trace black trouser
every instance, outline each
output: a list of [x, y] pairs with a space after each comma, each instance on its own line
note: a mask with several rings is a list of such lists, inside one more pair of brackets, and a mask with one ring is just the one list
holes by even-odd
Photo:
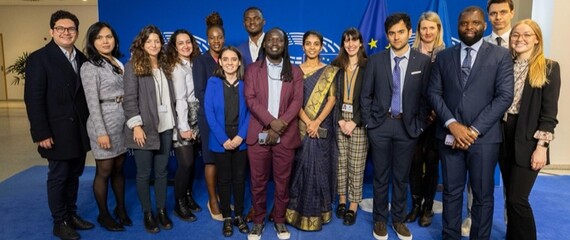
[[502, 148], [503, 153], [501, 154], [502, 170], [504, 185], [507, 190], [507, 197], [506, 202], [508, 221], [507, 228], [506, 239], [537, 239], [536, 232], [536, 227], [533, 212], [529, 200], [529, 196], [539, 171], [534, 171], [529, 167], [523, 167], [516, 164], [515, 159], [514, 137], [517, 130], [516, 126], [518, 115], [513, 115], [509, 114], [506, 123], [503, 123], [504, 136], [504, 140]]
[[[431, 124], [420, 136], [414, 152], [410, 173], [410, 186], [411, 194], [427, 200], [433, 200], [437, 189], [438, 179], [438, 170], [439, 154], [437, 148], [437, 143], [435, 137], [435, 124]], [[424, 169], [424, 163], [425, 165], [425, 172]]]
[[59, 223], [67, 219], [69, 216], [77, 211], [77, 207], [76, 203], [78, 194], [79, 178], [83, 174], [85, 163], [85, 154], [77, 158], [62, 160], [48, 159], [49, 165], [49, 169], [47, 183], [48, 204], [54, 221], [54, 223]]
[[224, 218], [231, 217], [230, 201], [233, 193], [234, 203], [234, 214], [237, 216], [242, 216], [244, 208], [245, 180], [245, 176], [247, 153], [246, 151], [233, 150], [231, 151], [226, 151], [223, 153], [212, 153], [214, 157], [217, 171], [218, 189], [220, 197], [221, 212]]
[[137, 171], [136, 178], [136, 184], [138, 196], [141, 203], [142, 210], [146, 212], [151, 211], [150, 188], [149, 183], [150, 181], [151, 171], [154, 167], [154, 186], [157, 209], [165, 208], [167, 185], [167, 168], [172, 141], [173, 130], [168, 130], [159, 134], [160, 142], [160, 150], [148, 150], [134, 149], [134, 154]]

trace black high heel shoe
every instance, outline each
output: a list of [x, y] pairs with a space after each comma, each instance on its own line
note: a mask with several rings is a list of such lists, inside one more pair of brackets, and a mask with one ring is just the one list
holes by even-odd
[[132, 221], [129, 217], [125, 209], [123, 208], [121, 211], [119, 208], [115, 208], [114, 211], [114, 213], [119, 223], [120, 224], [124, 226], [131, 226], [133, 225]]
[[97, 217], [97, 221], [100, 225], [100, 226], [104, 228], [108, 231], [125, 231], [125, 229], [121, 224], [117, 222], [107, 213], [106, 215], [100, 215]]
[[339, 203], [336, 210], [335, 214], [337, 218], [342, 219], [344, 218], [346, 211], [346, 204], [344, 203]]

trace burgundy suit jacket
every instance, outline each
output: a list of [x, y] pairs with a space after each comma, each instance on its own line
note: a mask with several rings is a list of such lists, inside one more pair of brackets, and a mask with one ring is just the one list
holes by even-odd
[[[246, 70], [244, 78], [245, 87], [244, 92], [247, 105], [250, 111], [251, 115], [246, 141], [247, 145], [253, 145], [257, 143], [259, 133], [268, 128], [271, 122], [276, 119], [268, 112], [268, 94], [276, 94], [274, 93], [268, 93], [268, 77], [266, 59], [250, 64]], [[298, 127], [298, 115], [302, 106], [303, 98], [303, 77], [301, 69], [298, 66], [292, 65], [293, 80], [288, 82], [283, 82], [280, 95], [280, 104], [279, 108], [278, 119], [284, 120], [288, 125], [287, 129], [280, 137], [280, 142], [285, 148], [292, 149], [297, 148], [300, 144], [300, 133]]]

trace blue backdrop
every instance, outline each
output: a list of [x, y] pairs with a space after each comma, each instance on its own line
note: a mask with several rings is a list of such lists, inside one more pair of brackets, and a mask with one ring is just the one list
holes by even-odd
[[[226, 36], [226, 45], [236, 46], [247, 40], [247, 34], [243, 26], [243, 11], [250, 6], [255, 6], [262, 9], [266, 21], [265, 30], [275, 27], [280, 27], [289, 33], [290, 43], [289, 48], [293, 63], [300, 64], [303, 58], [301, 37], [306, 30], [316, 30], [322, 33], [325, 38], [323, 51], [321, 55], [324, 62], [330, 62], [337, 54], [339, 50], [341, 33], [348, 27], [359, 27], [369, 4], [369, 0], [340, 0], [317, 1], [295, 0], [282, 1], [240, 0], [212, 0], [208, 1], [178, 0], [148, 1], [144, 0], [134, 1], [99, 0], [99, 19], [109, 23], [114, 27], [121, 41], [120, 49], [125, 55], [121, 60], [125, 63], [129, 58], [129, 48], [132, 41], [142, 27], [151, 24], [158, 26], [167, 39], [176, 29], [183, 28], [188, 30], [197, 37], [202, 52], [207, 51], [205, 17], [214, 11], [219, 12], [223, 19]], [[386, 7], [385, 11], [387, 15], [397, 12], [406, 12], [412, 19], [412, 30], [416, 32], [417, 21], [421, 13], [429, 9], [438, 9], [438, 5], [447, 2], [447, 25], [451, 28], [443, 30], [454, 39], [458, 39], [457, 28], [458, 16], [463, 8], [473, 5], [479, 6], [486, 11], [486, 0], [470, 0], [466, 1], [442, 0], [370, 0], [384, 2]], [[134, 178], [135, 170], [132, 156], [129, 151], [125, 170], [127, 175]], [[171, 159], [169, 166], [171, 178], [176, 167], [175, 155], [171, 152]], [[198, 175], [202, 175], [202, 161], [196, 161]], [[496, 184], [501, 183], [498, 171], [495, 177]], [[491, 26], [489, 22], [485, 35], [490, 34]], [[368, 179], [372, 173], [369, 167], [366, 174]], [[384, 19], [379, 19], [382, 26]], [[370, 38], [364, 41], [369, 42]]]
[[[223, 18], [226, 35], [226, 45], [232, 45], [236, 46], [247, 40], [247, 35], [242, 22], [243, 11], [250, 6], [256, 6], [262, 9], [266, 20], [265, 30], [278, 26], [288, 32], [291, 40], [290, 50], [294, 63], [300, 63], [302, 57], [301, 42], [300, 38], [304, 32], [311, 29], [320, 31], [325, 36], [324, 50], [322, 54], [323, 60], [327, 62], [333, 59], [339, 50], [341, 33], [348, 27], [358, 27], [368, 4], [369, 0], [359, 0], [343, 1], [339, 0], [317, 1], [291, 0], [287, 1], [233, 0], [187, 1], [189, 0], [134, 1], [99, 0], [99, 19], [111, 24], [117, 32], [121, 41], [121, 49], [125, 56], [121, 60], [125, 62], [129, 59], [129, 46], [140, 29], [149, 24], [153, 24], [159, 27], [166, 37], [176, 29], [185, 28], [194, 34], [200, 40], [202, 52], [207, 49], [205, 19], [207, 15], [214, 11], [219, 12]], [[411, 17], [414, 32], [419, 15], [428, 9], [432, 3], [438, 2], [438, 0], [385, 0], [387, 14], [398, 12], [407, 12]], [[450, 29], [444, 29], [457, 39], [457, 20], [459, 12], [467, 6], [472, 5], [480, 6], [485, 9], [486, 0], [455, 1], [451, 0], [447, 2]], [[490, 34], [490, 26], [486, 32]]]

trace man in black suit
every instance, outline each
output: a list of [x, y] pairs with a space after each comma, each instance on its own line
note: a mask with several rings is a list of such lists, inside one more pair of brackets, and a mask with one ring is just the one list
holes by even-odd
[[60, 10], [52, 14], [50, 22], [50, 34], [53, 38], [47, 45], [31, 54], [26, 63], [26, 77], [24, 97], [33, 141], [38, 144], [38, 151], [42, 158], [48, 158], [49, 169], [47, 183], [48, 202], [54, 222], [53, 234], [62, 239], [79, 239], [80, 235], [75, 230], [93, 229], [93, 224], [83, 220], [77, 214], [77, 208], [76, 204], [79, 179], [84, 169], [86, 153], [90, 150], [89, 141], [86, 129], [86, 123], [89, 113], [80, 77], [78, 72], [86, 57], [73, 45], [77, 39], [79, 22], [76, 16], [66, 11]]
[[442, 162], [443, 190], [443, 239], [461, 239], [461, 212], [464, 188], [468, 174], [474, 197], [471, 211], [472, 223], [470, 233], [470, 239], [489, 239], [492, 225], [494, 201], [494, 171], [499, 155], [499, 147], [502, 137], [500, 126], [500, 119], [513, 101], [513, 61], [507, 49], [488, 43], [482, 39], [486, 25], [482, 8], [472, 6], [465, 9], [460, 13], [458, 30], [461, 43], [440, 52], [435, 61], [427, 91], [428, 97], [440, 121], [436, 126], [436, 137]]
[[391, 48], [370, 57], [367, 64], [361, 95], [362, 120], [367, 128], [374, 169], [374, 203], [373, 211], [374, 227], [373, 236], [377, 239], [388, 239], [386, 224], [388, 217], [388, 187], [390, 176], [392, 180], [392, 199], [391, 204], [392, 226], [400, 239], [412, 239], [412, 234], [404, 223], [406, 215], [407, 191], [412, 155], [417, 139], [426, 123], [428, 108], [425, 98], [424, 92], [429, 76], [430, 57], [410, 48], [408, 41], [412, 33], [410, 17], [403, 13], [397, 13], [387, 17], [385, 21], [386, 34], [390, 44]]

